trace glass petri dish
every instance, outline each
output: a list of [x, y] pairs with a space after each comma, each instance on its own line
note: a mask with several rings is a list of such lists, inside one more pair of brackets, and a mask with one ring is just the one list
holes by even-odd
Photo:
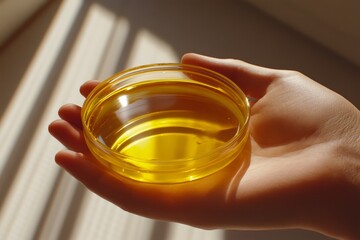
[[208, 176], [220, 170], [236, 159], [242, 150], [248, 138], [249, 106], [248, 100], [239, 87], [226, 77], [211, 70], [196, 66], [180, 64], [165, 63], [137, 67], [118, 73], [99, 84], [89, 95], [84, 103], [81, 114], [85, 140], [91, 152], [99, 162], [107, 168], [113, 174], [142, 182], [159, 183], [177, 183], [191, 181]]

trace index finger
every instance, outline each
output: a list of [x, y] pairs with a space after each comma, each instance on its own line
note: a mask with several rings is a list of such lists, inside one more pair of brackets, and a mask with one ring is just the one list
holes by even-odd
[[265, 93], [267, 88], [271, 83], [275, 79], [279, 77], [281, 72], [280, 70], [271, 69], [258, 66], [247, 63], [243, 61], [232, 59], [219, 59], [191, 53], [184, 55], [182, 59], [182, 63], [195, 65], [207, 68], [217, 72], [224, 75], [236, 83], [244, 92], [248, 96], [260, 99]]

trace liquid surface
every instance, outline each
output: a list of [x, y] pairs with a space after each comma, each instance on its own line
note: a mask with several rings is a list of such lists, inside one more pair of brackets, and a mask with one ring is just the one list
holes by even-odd
[[[234, 137], [244, 123], [245, 119], [237, 105], [230, 100], [225, 94], [218, 90], [184, 80], [184, 81], [166, 83], [153, 81], [136, 85], [114, 93], [94, 109], [88, 125], [95, 137], [101, 142], [114, 151], [127, 157], [121, 160], [132, 166], [138, 167], [147, 172], [162, 172], [191, 171], [191, 169], [202, 167], [207, 160], [198, 162], [195, 160], [203, 157], [212, 152]], [[112, 163], [116, 171], [125, 171], [122, 167], [117, 168], [119, 159], [106, 159]]]

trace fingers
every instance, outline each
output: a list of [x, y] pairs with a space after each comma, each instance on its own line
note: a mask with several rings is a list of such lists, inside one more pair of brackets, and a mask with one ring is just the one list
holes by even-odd
[[77, 152], [88, 153], [89, 151], [85, 142], [85, 141], [82, 130], [76, 128], [70, 123], [64, 120], [59, 119], [51, 123], [48, 128], [49, 132], [59, 141], [66, 147], [69, 149]]
[[[124, 209], [144, 216], [144, 211], [141, 206], [147, 207], [142, 203], [147, 201], [142, 197], [146, 194], [147, 190], [141, 191], [136, 190], [142, 187], [136, 187], [138, 184], [126, 179], [120, 180], [111, 174], [99, 164], [96, 163], [90, 154], [77, 153], [77, 152], [66, 150], [57, 153], [55, 157], [56, 162], [69, 173], [82, 183], [90, 190], [102, 197]], [[142, 195], [139, 197], [134, 197], [134, 195]], [[150, 214], [151, 218], [155, 216]], [[139, 200], [141, 204], [137, 202]]]
[[[75, 127], [79, 129], [82, 129], [81, 116], [81, 107], [78, 106], [73, 104], [66, 104], [59, 109], [58, 113], [60, 117], [64, 120], [69, 122], [70, 123]], [[85, 97], [87, 97], [92, 90], [100, 83], [100, 81], [92, 80], [85, 82], [80, 88], [80, 93]]]
[[207, 68], [215, 71], [224, 75], [229, 78], [237, 84], [244, 92], [248, 96], [256, 98], [261, 98], [265, 93], [267, 88], [273, 80], [274, 80], [280, 75], [281, 71], [262, 67], [250, 64], [239, 60], [227, 59], [219, 59], [191, 53], [184, 55], [182, 59], [182, 63], [195, 65]]
[[[59, 109], [58, 113], [61, 119], [55, 121], [50, 124], [48, 128], [49, 132], [66, 147], [71, 150], [82, 153], [88, 154], [89, 150], [86, 144], [83, 134], [82, 130], [81, 113], [81, 107], [73, 104], [68, 104], [63, 106]], [[99, 84], [99, 81], [92, 80], [85, 83], [81, 86], [80, 91], [83, 96], [87, 97], [90, 92]]]
[[74, 104], [66, 104], [59, 109], [58, 113], [61, 118], [66, 121], [73, 125], [75, 127], [79, 129], [82, 129], [81, 114], [81, 107]]
[[121, 188], [117, 189], [123, 184], [111, 175], [100, 165], [95, 163], [92, 155], [80, 153], [69, 150], [65, 150], [57, 153], [55, 157], [55, 162], [63, 168], [74, 177], [82, 183], [90, 190], [106, 199], [115, 203], [119, 203], [116, 200], [117, 194], [122, 192]]
[[105, 172], [100, 170], [99, 166], [94, 163], [90, 156], [85, 154], [76, 152], [69, 150], [65, 150], [57, 153], [55, 159], [56, 163], [58, 164], [68, 172], [89, 188], [98, 194], [102, 186], [97, 186], [98, 181]]
[[[102, 166], [96, 162], [90, 154], [84, 154], [66, 150], [58, 153], [55, 158], [57, 163], [73, 176], [81, 182], [90, 190], [127, 211], [150, 218], [173, 221], [202, 226], [211, 225], [219, 221], [228, 215], [223, 212], [223, 190], [217, 179], [212, 178], [214, 175], [203, 181], [195, 181], [184, 184], [168, 185], [145, 183], [141, 183], [118, 176], [112, 174]], [[219, 192], [212, 193], [215, 188], [220, 188]]]
[[69, 149], [79, 152], [87, 153], [88, 149], [85, 142], [82, 130], [81, 115], [81, 107], [73, 104], [69, 104], [62, 106], [59, 110], [59, 115], [62, 119], [57, 120], [53, 122], [49, 125], [49, 132], [65, 146]]
[[85, 97], [87, 97], [92, 90], [101, 82], [96, 80], [95, 80], [91, 80], [86, 82], [80, 87], [80, 93]]
[[[171, 220], [179, 220], [184, 214], [177, 214], [178, 208], [182, 201], [176, 188], [169, 185], [164, 185], [141, 183], [113, 175], [101, 165], [96, 163], [90, 154], [77, 153], [77, 152], [66, 150], [58, 153], [55, 157], [56, 162], [69, 173], [86, 186], [90, 190], [127, 211], [140, 215], [156, 219]], [[192, 193], [191, 188], [184, 186], [180, 192], [184, 192], [189, 191], [188, 194], [183, 194], [184, 198], [188, 196]], [[191, 207], [190, 203], [185, 207]]]

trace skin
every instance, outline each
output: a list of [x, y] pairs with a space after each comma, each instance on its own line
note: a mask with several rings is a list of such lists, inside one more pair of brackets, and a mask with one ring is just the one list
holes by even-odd
[[[220, 228], [229, 229], [274, 229], [297, 228], [312, 230], [340, 239], [360, 239], [360, 111], [344, 98], [298, 72], [269, 69], [249, 64], [239, 60], [212, 58], [195, 54], [185, 54], [182, 59], [183, 63], [198, 65], [214, 70], [232, 79], [244, 92], [247, 96], [257, 99], [251, 106], [250, 131], [251, 137], [244, 151], [237, 160], [219, 172], [208, 177], [192, 182], [172, 185], [140, 183], [112, 175], [96, 162], [86, 146], [83, 135], [80, 115], [81, 107], [71, 104], [67, 104], [59, 109], [60, 118], [49, 125], [49, 132], [70, 150], [59, 151], [55, 157], [57, 163], [95, 193], [125, 210], [146, 217], [177, 222], [208, 229]], [[89, 80], [79, 90], [85, 98], [99, 82]]]

